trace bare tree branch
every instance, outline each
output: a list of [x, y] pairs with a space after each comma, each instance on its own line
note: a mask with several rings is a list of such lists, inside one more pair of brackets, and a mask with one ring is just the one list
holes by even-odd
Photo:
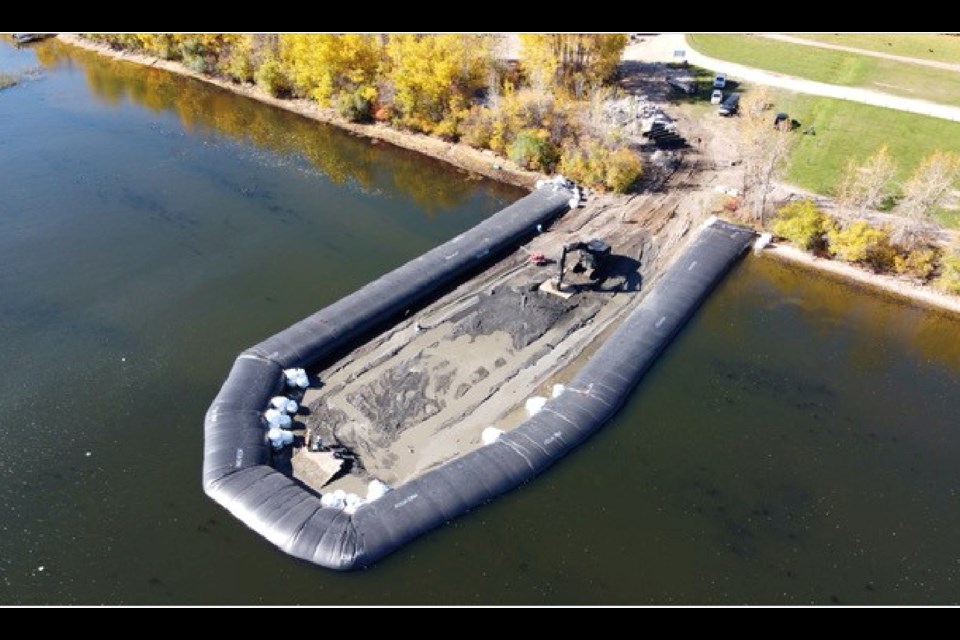
[[953, 153], [938, 151], [927, 156], [903, 187], [904, 196], [896, 210], [903, 217], [904, 223], [898, 231], [898, 241], [907, 246], [914, 246], [924, 241], [929, 233], [934, 215], [960, 180], [960, 156]]
[[744, 181], [743, 185], [744, 201], [750, 214], [757, 218], [762, 227], [765, 223], [765, 215], [768, 204], [767, 199], [773, 187], [774, 180], [785, 164], [793, 143], [790, 119], [777, 124], [769, 111], [773, 100], [767, 87], [758, 87], [745, 94], [741, 102], [740, 128], [744, 169]]

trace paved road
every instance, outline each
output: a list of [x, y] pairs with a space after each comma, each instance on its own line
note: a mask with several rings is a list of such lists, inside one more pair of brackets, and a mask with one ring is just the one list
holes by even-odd
[[768, 38], [801, 45], [846, 52], [866, 56], [930, 67], [960, 73], [960, 64], [905, 56], [841, 45], [805, 39], [780, 33], [757, 33], [756, 35]]
[[869, 89], [834, 85], [781, 74], [720, 60], [701, 54], [688, 45], [684, 34], [661, 34], [626, 48], [624, 60], [673, 62], [673, 51], [685, 49], [687, 61], [691, 64], [711, 70], [726, 73], [733, 78], [807, 94], [852, 101], [960, 122], [960, 107], [939, 104], [921, 100], [896, 96]]

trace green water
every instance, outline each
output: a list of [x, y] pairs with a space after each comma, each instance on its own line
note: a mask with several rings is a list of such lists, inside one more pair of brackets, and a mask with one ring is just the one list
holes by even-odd
[[960, 347], [957, 321], [903, 306], [764, 260], [749, 258], [734, 271], [651, 372], [617, 420], [547, 475], [417, 542], [368, 570], [340, 575], [283, 556], [206, 498], [200, 488], [203, 413], [238, 351], [465, 229], [522, 194], [514, 189], [470, 179], [439, 163], [361, 140], [192, 81], [66, 49], [54, 42], [20, 51], [0, 42], [0, 72], [40, 64], [44, 74], [0, 93], [0, 470], [0, 604], [25, 603], [465, 603], [957, 603], [960, 599]]

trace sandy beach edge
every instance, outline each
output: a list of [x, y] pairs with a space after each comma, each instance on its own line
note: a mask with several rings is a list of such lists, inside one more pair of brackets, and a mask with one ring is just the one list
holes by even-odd
[[322, 107], [313, 101], [305, 99], [281, 99], [272, 96], [255, 85], [236, 83], [190, 70], [181, 63], [143, 54], [115, 50], [105, 45], [88, 40], [76, 34], [62, 33], [57, 36], [58, 40], [66, 44], [94, 52], [109, 58], [159, 69], [198, 80], [231, 92], [347, 131], [353, 134], [386, 142], [395, 146], [418, 152], [452, 165], [460, 169], [508, 184], [532, 190], [537, 180], [548, 178], [545, 174], [523, 169], [511, 161], [488, 150], [482, 150], [463, 144], [447, 142], [433, 136], [400, 130], [384, 124], [363, 124], [347, 122], [332, 109]]

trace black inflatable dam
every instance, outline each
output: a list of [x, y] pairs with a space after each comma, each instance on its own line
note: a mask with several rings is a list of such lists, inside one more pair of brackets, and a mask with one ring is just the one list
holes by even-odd
[[488, 263], [532, 235], [537, 225], [546, 223], [567, 209], [571, 191], [547, 186], [523, 198], [463, 234], [395, 270], [241, 354], [206, 415], [203, 475], [204, 491], [252, 529], [290, 555], [330, 568], [344, 570], [365, 566], [394, 551], [412, 539], [529, 480], [563, 456], [611, 418], [661, 352], [752, 241], [752, 230], [715, 221], [703, 227], [696, 239], [558, 397], [549, 401], [544, 409], [494, 442], [421, 475], [353, 511], [323, 506], [320, 496], [270, 466], [271, 452], [263, 413], [270, 399], [285, 388], [284, 368], [312, 367], [353, 344], [405, 310], [428, 299], [470, 271]]

